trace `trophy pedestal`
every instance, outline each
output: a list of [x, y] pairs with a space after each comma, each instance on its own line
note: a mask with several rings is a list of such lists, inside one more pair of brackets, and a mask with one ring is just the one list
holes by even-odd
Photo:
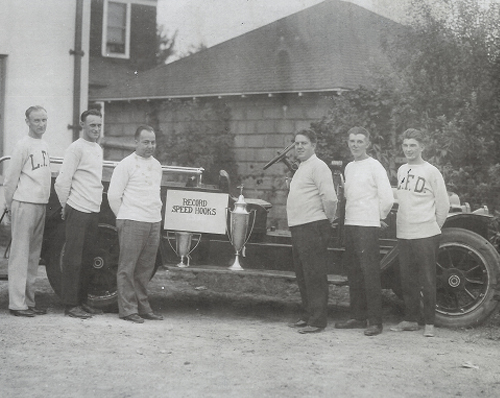
[[[177, 265], [177, 267], [184, 268], [189, 267], [190, 258], [189, 255], [183, 256], [181, 254], [180, 258], [181, 257], [180, 261]], [[184, 257], [186, 257], [186, 263], [184, 263]]]
[[239, 259], [239, 253], [237, 253], [235, 259], [233, 263], [229, 268], [231, 270], [238, 271], [243, 270], [243, 269], [240, 264]]

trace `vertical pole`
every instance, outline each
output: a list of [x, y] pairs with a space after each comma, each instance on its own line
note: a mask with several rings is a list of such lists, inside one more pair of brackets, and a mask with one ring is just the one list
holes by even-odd
[[83, 14], [83, 0], [76, 0], [75, 29], [75, 39], [74, 50], [70, 50], [70, 54], [74, 56], [74, 73], [73, 96], [73, 115], [72, 126], [67, 126], [73, 130], [73, 141], [78, 140], [80, 129], [79, 121], [81, 102], [80, 104], [81, 90], [81, 60], [84, 55], [82, 48], [82, 36]]

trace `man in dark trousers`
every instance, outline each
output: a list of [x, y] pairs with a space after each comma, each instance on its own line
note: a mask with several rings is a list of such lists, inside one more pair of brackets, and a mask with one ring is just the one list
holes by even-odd
[[293, 326], [301, 328], [298, 333], [314, 333], [322, 331], [327, 325], [328, 282], [327, 277], [327, 247], [331, 232], [331, 224], [334, 220], [337, 206], [337, 197], [334, 187], [332, 174], [328, 166], [316, 156], [315, 151], [317, 140], [314, 131], [304, 130], [295, 135], [295, 151], [300, 164], [290, 183], [290, 190], [287, 201], [287, 210], [288, 224], [291, 232], [294, 266], [302, 301], [303, 315]]
[[348, 132], [348, 146], [354, 158], [345, 168], [345, 185], [344, 189], [346, 201], [345, 218], [345, 246], [344, 263], [347, 269], [349, 285], [351, 318], [345, 322], [338, 322], [334, 327], [343, 329], [360, 328], [366, 328], [364, 332], [365, 336], [374, 336], [382, 333], [382, 296], [380, 270], [379, 234], [382, 224], [381, 220], [385, 219], [390, 211], [394, 200], [391, 186], [385, 169], [378, 161], [367, 154], [370, 143], [370, 134], [364, 127], [353, 127]]
[[85, 319], [103, 311], [92, 307], [87, 302], [89, 278], [93, 257], [93, 251], [97, 245], [98, 233], [98, 221], [103, 188], [102, 183], [103, 150], [97, 142], [99, 138], [102, 125], [102, 115], [98, 110], [92, 109], [82, 113], [81, 118], [82, 136], [68, 147], [65, 153], [64, 160], [55, 183], [55, 190], [62, 207], [62, 217], [66, 222], [65, 235], [65, 249], [63, 259], [61, 296], [65, 309], [65, 314], [71, 317]]
[[434, 337], [434, 329], [436, 298], [436, 264], [441, 234], [441, 229], [446, 220], [450, 205], [449, 198], [444, 180], [439, 170], [421, 157], [425, 147], [425, 135], [418, 129], [407, 129], [402, 136], [403, 142], [402, 147], [408, 163], [401, 166], [398, 171], [398, 180], [397, 195], [399, 206], [397, 216], [397, 232], [402, 288], [406, 310], [404, 320], [390, 330], [399, 332], [404, 331], [414, 331], [419, 329], [420, 306], [422, 300], [425, 326], [424, 337]]

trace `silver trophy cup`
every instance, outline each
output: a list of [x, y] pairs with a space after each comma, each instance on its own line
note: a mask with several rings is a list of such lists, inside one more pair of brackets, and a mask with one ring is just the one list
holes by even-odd
[[249, 213], [246, 209], [247, 205], [242, 194], [240, 194], [239, 199], [235, 202], [233, 211], [228, 210], [229, 214], [227, 231], [229, 240], [235, 249], [235, 259], [233, 264], [228, 268], [232, 270], [243, 270], [240, 264], [239, 259], [240, 254], [244, 256], [245, 254], [245, 246], [252, 234], [255, 223], [255, 217], [257, 211], [253, 210]]
[[[189, 232], [185, 232], [175, 231], [175, 249], [171, 242], [172, 238], [167, 231], [167, 239], [172, 250], [180, 257], [180, 261], [176, 266], [182, 268], [189, 267], [191, 258], [190, 255], [197, 247], [201, 240], [201, 234], [196, 234]], [[193, 238], [194, 236], [196, 241], [194, 247], [192, 243]]]

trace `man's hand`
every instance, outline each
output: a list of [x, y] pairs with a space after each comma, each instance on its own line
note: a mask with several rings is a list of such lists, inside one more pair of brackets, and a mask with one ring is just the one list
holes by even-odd
[[4, 210], [4, 212], [7, 217], [7, 222], [11, 223], [11, 210], [9, 208], [5, 207]]
[[386, 223], [382, 220], [380, 220], [381, 225], [381, 229], [384, 230], [388, 228], [388, 224]]

